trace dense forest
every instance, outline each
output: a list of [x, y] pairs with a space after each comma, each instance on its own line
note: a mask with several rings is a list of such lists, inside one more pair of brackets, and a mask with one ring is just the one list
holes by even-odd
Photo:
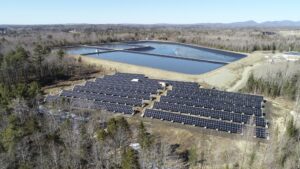
[[[91, 73], [96, 71], [93, 66], [85, 65], [81, 64], [80, 61], [64, 57], [64, 52], [60, 50], [55, 53], [51, 53], [50, 48], [40, 45], [36, 45], [31, 53], [23, 47], [17, 46], [15, 50], [12, 50], [1, 57], [0, 64], [0, 101], [2, 105], [9, 105], [11, 99], [14, 99], [20, 97], [27, 99], [33, 98], [37, 93], [38, 95], [39, 87], [47, 85], [59, 80], [64, 80], [78, 77], [82, 78], [87, 75]], [[97, 69], [97, 71], [101, 71], [101, 69]]]
[[[48, 110], [41, 108], [44, 97], [41, 88], [48, 85], [64, 80], [83, 79], [95, 72], [106, 74], [106, 70], [90, 65], [85, 65], [79, 60], [67, 58], [62, 50], [50, 50], [58, 46], [89, 43], [103, 43], [147, 39], [165, 40], [195, 44], [224, 49], [246, 52], [251, 52], [257, 50], [280, 50], [284, 51], [295, 50], [300, 50], [299, 36], [295, 36], [283, 33], [291, 30], [287, 29], [282, 30], [274, 29], [245, 28], [235, 29], [218, 29], [160, 26], [83, 25], [70, 26], [56, 25], [58, 26], [11, 26], [8, 30], [8, 34], [0, 36], [0, 168], [19, 169], [42, 168], [52, 168], [118, 168], [127, 169], [150, 168], [197, 168], [202, 162], [197, 155], [197, 150], [192, 148], [177, 152], [178, 145], [170, 145], [160, 136], [151, 133], [143, 122], [130, 123], [125, 117], [109, 117], [105, 111], [80, 111], [69, 109], [72, 113], [90, 117], [88, 121], [75, 121], [67, 119], [54, 118]], [[258, 69], [249, 79], [244, 92], [259, 93], [273, 97], [282, 96], [295, 101], [299, 103], [300, 98], [298, 93], [300, 80], [299, 63], [289, 63], [285, 65], [269, 65], [267, 73]], [[267, 157], [269, 168], [300, 168], [299, 124], [293, 118], [289, 118], [285, 131], [284, 136], [273, 136], [267, 150], [272, 156]], [[246, 167], [250, 168], [255, 158], [252, 154]], [[140, 149], [134, 149], [131, 143], [139, 143]], [[233, 164], [232, 168], [240, 168], [238, 164]], [[296, 104], [296, 110], [300, 111], [300, 105]], [[56, 108], [64, 106], [57, 102]], [[230, 168], [228, 164], [224, 168]]]
[[[127, 169], [150, 168], [156, 167], [161, 168], [182, 168], [186, 165], [183, 161], [182, 157], [173, 150], [172, 146], [162, 141], [158, 138], [148, 133], [142, 122], [137, 126], [129, 125], [126, 119], [122, 117], [110, 118], [107, 123], [107, 131], [97, 122], [104, 119], [100, 112], [94, 112], [91, 119], [87, 122], [68, 120], [61, 121], [45, 114], [41, 114], [23, 104], [21, 109], [20, 106], [11, 113], [1, 119], [1, 136], [0, 163], [2, 168], [47, 168], [51, 169], [56, 168], [120, 168]], [[137, 151], [128, 145], [135, 141], [141, 145], [141, 150]]]

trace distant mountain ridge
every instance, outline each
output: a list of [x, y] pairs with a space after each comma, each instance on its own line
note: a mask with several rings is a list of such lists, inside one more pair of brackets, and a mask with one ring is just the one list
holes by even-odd
[[254, 20], [250, 20], [248, 21], [241, 22], [223, 23], [205, 23], [191, 24], [189, 25], [204, 27], [222, 27], [235, 28], [252, 27], [299, 27], [300, 29], [300, 21], [292, 21], [288, 20], [276, 21], [269, 21], [261, 22], [261, 23], [253, 21]]
[[239, 22], [225, 23], [205, 23], [185, 24], [171, 24], [167, 23], [147, 24], [142, 24], [128, 23], [108, 24], [97, 24], [81, 23], [77, 23], [71, 24], [73, 23], [59, 24], [42, 24], [28, 25], [8, 24], [0, 24], [0, 27], [22, 27], [41, 26], [53, 25], [66, 26], [70, 26], [91, 25], [101, 25], [130, 26], [149, 26], [153, 27], [158, 26], [169, 26], [190, 27], [198, 27], [219, 28], [236, 28], [257, 27], [291, 27], [300, 28], [300, 21], [283, 20], [279, 21], [271, 21], [259, 22], [261, 23], [252, 20], [248, 20], [248, 21]]

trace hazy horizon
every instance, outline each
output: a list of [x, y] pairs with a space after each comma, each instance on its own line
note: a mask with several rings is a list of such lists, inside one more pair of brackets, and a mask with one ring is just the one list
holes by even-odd
[[34, 25], [32, 26], [37, 25], [79, 25], [83, 24], [92, 25], [189, 25], [206, 24], [228, 24], [239, 23], [248, 22], [252, 21], [258, 24], [260, 24], [268, 22], [282, 22], [286, 21], [293, 22], [300, 22], [300, 18], [299, 20], [268, 20], [260, 22], [258, 22], [254, 20], [249, 20], [233, 22], [209, 22], [203, 23], [205, 22], [193, 23], [59, 23], [41, 24], [4, 24], [0, 23], [0, 25], [11, 25], [16, 26], [21, 25], [19, 26]]

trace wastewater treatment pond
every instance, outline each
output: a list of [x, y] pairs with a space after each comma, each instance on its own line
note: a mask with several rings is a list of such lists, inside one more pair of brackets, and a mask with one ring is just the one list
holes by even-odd
[[82, 55], [86, 57], [90, 57], [95, 58], [130, 64], [147, 67], [170, 71], [175, 72], [187, 74], [200, 74], [208, 72], [216, 69], [232, 62], [240, 59], [247, 56], [246, 55], [224, 51], [188, 45], [183, 44], [169, 43], [165, 42], [143, 41], [136, 42], [120, 43], [98, 45], [92, 46], [79, 46], [66, 49], [66, 53], [73, 55]]

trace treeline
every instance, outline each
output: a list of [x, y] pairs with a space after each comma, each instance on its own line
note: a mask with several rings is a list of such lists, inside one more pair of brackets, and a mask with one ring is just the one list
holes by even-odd
[[137, 40], [166, 40], [170, 41], [195, 44], [209, 47], [242, 52], [251, 52], [259, 50], [274, 51], [300, 51], [300, 35], [297, 29], [255, 28], [211, 28], [191, 27], [161, 26], [149, 26], [133, 25], [129, 26], [123, 25], [79, 25], [75, 26], [49, 25], [50, 26], [38, 27], [31, 27], [19, 28], [0, 38], [0, 52], [5, 53], [19, 44], [23, 44], [27, 46], [35, 46], [39, 41], [42, 45], [53, 46], [83, 44], [91, 44], [117, 42]]
[[245, 91], [250, 92], [257, 93], [272, 97], [277, 97], [281, 96], [287, 98], [291, 100], [296, 100], [298, 93], [299, 95], [300, 83], [300, 74], [299, 67], [300, 63], [280, 63], [276, 64], [265, 65], [259, 68], [253, 73], [249, 76], [247, 83], [244, 89]]

